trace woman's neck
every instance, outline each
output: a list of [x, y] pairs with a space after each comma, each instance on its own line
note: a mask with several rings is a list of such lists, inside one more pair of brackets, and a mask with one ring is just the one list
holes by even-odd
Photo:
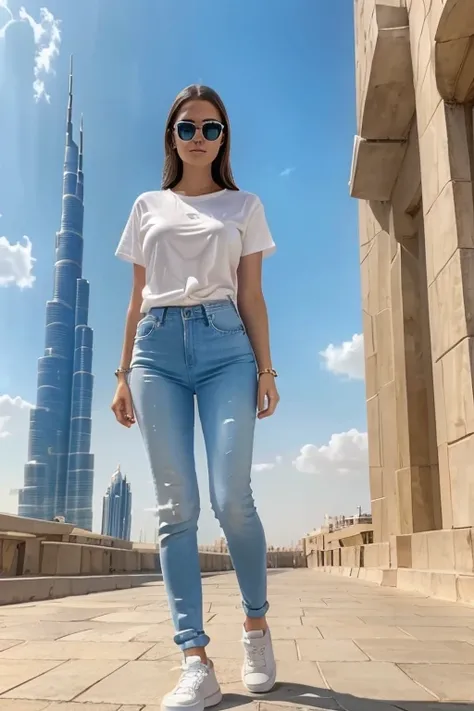
[[216, 184], [212, 177], [209, 166], [202, 170], [186, 170], [185, 166], [180, 182], [173, 188], [174, 192], [183, 194], [189, 196], [196, 196], [209, 194], [220, 190], [223, 188]]

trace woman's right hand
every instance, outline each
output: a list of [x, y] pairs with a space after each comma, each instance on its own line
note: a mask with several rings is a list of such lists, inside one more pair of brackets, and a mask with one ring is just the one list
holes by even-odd
[[118, 383], [111, 407], [118, 422], [129, 429], [135, 422], [135, 418], [133, 409], [131, 392], [127, 383], [123, 378]]

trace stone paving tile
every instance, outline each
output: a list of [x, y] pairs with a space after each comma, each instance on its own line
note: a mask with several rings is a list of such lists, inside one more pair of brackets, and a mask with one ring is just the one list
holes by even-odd
[[160, 705], [162, 696], [170, 690], [178, 680], [180, 672], [179, 665], [175, 664], [176, 668], [171, 668], [170, 664], [165, 662], [143, 661], [136, 661], [128, 663], [87, 690], [77, 700], [82, 702], [103, 703], [142, 704], [151, 704]]
[[0, 660], [5, 658], [12, 659], [43, 659], [58, 660], [81, 659], [86, 660], [101, 659], [130, 661], [139, 658], [151, 648], [151, 643], [127, 642], [123, 643], [115, 642], [79, 642], [58, 640], [53, 642], [27, 642], [0, 653]]
[[[72, 660], [61, 664], [55, 668], [13, 689], [5, 694], [7, 698], [30, 699], [46, 699], [56, 701], [70, 701], [90, 687], [114, 672], [123, 665], [122, 661], [94, 659], [96, 660]], [[12, 664], [26, 663], [31, 665], [31, 661], [25, 662], [20, 662], [16, 660], [11, 660]]]
[[36, 622], [32, 620], [28, 623], [24, 622], [23, 624], [0, 629], [0, 640], [20, 640], [24, 641], [45, 640], [55, 640], [66, 635], [86, 630], [90, 628], [93, 624], [86, 622], [66, 622], [44, 621]]
[[[141, 634], [146, 632], [148, 627], [144, 625], [131, 625], [111, 623], [91, 623], [86, 630], [70, 634], [66, 634], [62, 639], [66, 641], [110, 642], [128, 642], [134, 640]], [[162, 637], [166, 632], [166, 628], [163, 628]], [[149, 640], [139, 640], [143, 642]]]
[[0, 699], [0, 711], [42, 711], [50, 705], [48, 701], [15, 700], [7, 699]]
[[[409, 638], [409, 634], [394, 626], [379, 626], [359, 624], [360, 625], [322, 625], [318, 628], [321, 634], [324, 639], [342, 640], [349, 639], [382, 639]], [[312, 629], [307, 627], [304, 629]]]
[[463, 642], [449, 641], [423, 641], [408, 639], [372, 639], [360, 640], [356, 638], [356, 644], [368, 655], [371, 660], [382, 662], [407, 663], [413, 663], [474, 664], [474, 646]]
[[[57, 667], [61, 663], [56, 661], [36, 660], [0, 660], [0, 695], [28, 681]], [[32, 697], [34, 699], [43, 697]]]
[[318, 662], [334, 662], [332, 661], [346, 662], [369, 661], [368, 657], [352, 640], [319, 640], [297, 639], [297, 643], [300, 654], [302, 660]]
[[431, 691], [443, 701], [453, 701], [474, 702], [474, 665], [432, 664], [427, 665], [423, 664], [404, 664], [400, 667], [411, 678]]
[[[347, 625], [365, 626], [366, 622], [356, 616], [344, 615], [338, 615], [337, 617], [322, 615], [322, 614], [316, 617], [302, 617], [301, 622], [303, 626], [313, 627], [328, 626], [349, 626]], [[384, 625], [387, 623], [380, 621], [379, 625]], [[380, 618], [378, 619], [382, 620], [385, 618]]]
[[[403, 628], [408, 626], [447, 627], [457, 626], [474, 628], [474, 624], [471, 617], [466, 618], [458, 617], [426, 617], [411, 615], [413, 616], [385, 616], [375, 615], [373, 616], [364, 616], [359, 619], [364, 623], [369, 624], [395, 626]], [[305, 620], [303, 617], [303, 625]]]
[[149, 624], [165, 622], [170, 619], [170, 613], [166, 610], [153, 612], [132, 610], [127, 612], [112, 612], [95, 617], [93, 621], [97, 622], [112, 623], [118, 623]]
[[[228, 615], [224, 613], [220, 613], [213, 616], [211, 613], [209, 621], [214, 625], [225, 624], [242, 624], [243, 620], [242, 614], [236, 615]], [[302, 618], [298, 617], [282, 617], [278, 619], [279, 626], [283, 626], [287, 627], [298, 626], [302, 625]]]
[[404, 632], [417, 639], [422, 640], [436, 640], [465, 641], [474, 644], [474, 629], [460, 626], [452, 627], [428, 627], [408, 626], [402, 628]]
[[394, 664], [382, 662], [350, 662], [346, 663], [332, 662], [320, 664], [321, 671], [330, 688], [339, 694], [349, 694], [355, 697], [372, 700], [385, 700], [390, 701], [394, 699], [410, 701], [423, 701], [428, 700], [433, 701], [433, 695], [418, 685]]
[[[45, 711], [118, 711], [121, 707], [116, 704], [98, 704], [94, 705], [82, 704], [75, 702], [48, 702]], [[15, 701], [15, 703], [28, 703], [25, 701]], [[136, 710], [139, 711], [140, 707]]]

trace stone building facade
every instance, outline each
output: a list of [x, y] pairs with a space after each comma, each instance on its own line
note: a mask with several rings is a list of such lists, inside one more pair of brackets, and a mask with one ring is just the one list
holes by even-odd
[[474, 138], [473, 126], [474, 84], [474, 0], [355, 0], [357, 97], [357, 127], [350, 184], [351, 195], [360, 201], [360, 250], [371, 495], [375, 543], [384, 543], [404, 535], [437, 530], [454, 549], [456, 529], [463, 529], [462, 542], [471, 541], [474, 522]]

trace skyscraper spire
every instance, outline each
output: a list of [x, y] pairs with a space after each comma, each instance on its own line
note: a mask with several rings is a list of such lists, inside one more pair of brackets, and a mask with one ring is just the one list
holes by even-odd
[[70, 58], [69, 83], [68, 101], [67, 112], [67, 134], [68, 138], [72, 139], [72, 115], [73, 93], [73, 55], [71, 55]]
[[83, 114], [81, 114], [80, 125], [80, 135], [79, 150], [79, 154], [78, 171], [82, 173], [83, 167], [83, 133], [84, 135], [83, 126]]

